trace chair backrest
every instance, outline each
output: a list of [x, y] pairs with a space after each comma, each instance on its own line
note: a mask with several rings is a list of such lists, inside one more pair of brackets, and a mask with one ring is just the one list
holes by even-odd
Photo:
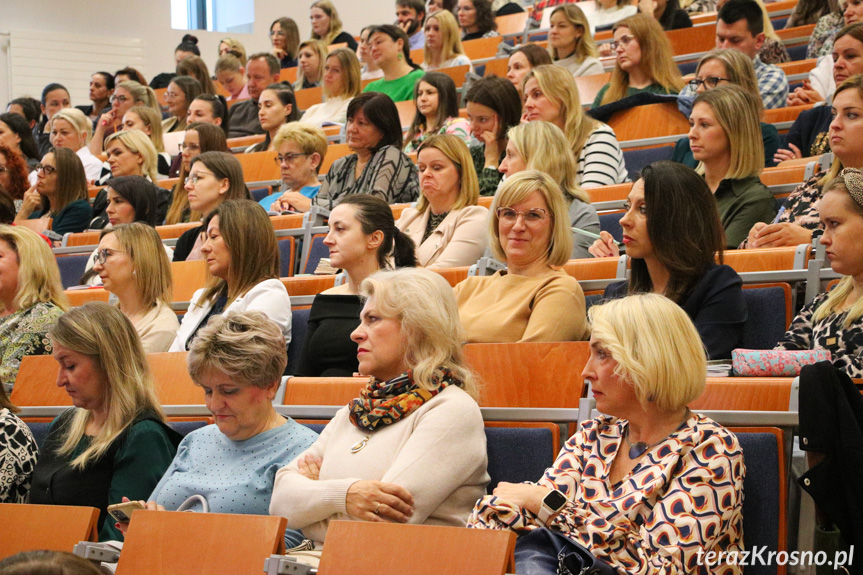
[[[688, 119], [678, 109], [676, 103], [658, 103], [634, 107], [614, 114], [607, 123], [614, 130], [619, 142], [634, 140], [686, 134], [689, 130]], [[677, 31], [669, 31], [668, 35]]]
[[174, 421], [167, 423], [170, 427], [185, 437], [188, 434], [209, 424], [209, 422], [201, 420], [196, 420], [194, 421]]
[[808, 110], [812, 108], [815, 104], [804, 104], [806, 105], [801, 105], [785, 107], [773, 109], [765, 109], [763, 115], [763, 122], [770, 124], [774, 124], [784, 122], [794, 122], [802, 111]]
[[89, 289], [65, 290], [64, 292], [68, 299], [71, 307], [77, 307], [83, 305], [88, 302], [97, 301], [108, 303], [111, 294], [102, 288], [91, 288]]
[[747, 319], [743, 327], [744, 331], [742, 345], [743, 349], [771, 349], [780, 341], [787, 329], [790, 321], [791, 303], [791, 288], [789, 284], [755, 288], [748, 286], [742, 291], [747, 307]]
[[483, 76], [488, 77], [495, 75], [499, 77], [505, 78], [508, 70], [508, 56], [503, 58], [499, 58], [487, 61], [485, 64]]
[[793, 378], [723, 377], [708, 378], [702, 395], [690, 404], [692, 411], [708, 410], [735, 411], [788, 411], [792, 392]]
[[296, 238], [292, 236], [282, 237], [277, 239], [277, 244], [280, 255], [280, 277], [293, 277], [296, 264]]
[[3, 527], [3, 534], [0, 538], [0, 559], [10, 556], [23, 551], [50, 550], [71, 552], [74, 546], [81, 541], [97, 541], [98, 535], [96, 528], [99, 512], [97, 508], [89, 507], [6, 503], [0, 506], [0, 523]]
[[204, 287], [207, 280], [207, 266], [205, 260], [193, 260], [185, 261], [171, 262], [173, 302], [183, 302], [190, 301], [195, 291]]
[[158, 226], [157, 225], [156, 230], [162, 240], [171, 239], [178, 239], [185, 231], [201, 226], [200, 222], [189, 222], [191, 223], [186, 223]]
[[330, 144], [327, 149], [327, 151], [320, 168], [320, 174], [326, 174], [334, 162], [338, 159], [353, 153], [346, 143], [342, 144]]
[[744, 250], [725, 250], [723, 259], [725, 264], [731, 266], [737, 273], [767, 271], [774, 271], [798, 269], [805, 269], [811, 256], [811, 250], [806, 249], [805, 253], [799, 254], [796, 246], [789, 246], [785, 247], [748, 249]]
[[500, 35], [494, 37], [476, 39], [463, 42], [463, 48], [466, 55], [472, 60], [491, 58], [495, 56], [499, 45], [503, 39]]
[[316, 234], [312, 236], [310, 248], [307, 259], [303, 268], [302, 273], [307, 274], [313, 274], [322, 258], [329, 258], [329, 248], [324, 244], [324, 240], [327, 234]]
[[259, 202], [266, 197], [271, 193], [271, 187], [256, 187], [258, 188], [250, 189], [249, 191], [252, 197], [255, 202]]
[[445, 68], [441, 68], [436, 71], [445, 74], [451, 78], [455, 84], [457, 89], [462, 88], [465, 82], [466, 75], [470, 69], [470, 65], [463, 65], [459, 66], [454, 66]]
[[674, 147], [669, 145], [651, 148], [647, 148], [630, 150], [624, 150], [623, 153], [625, 164], [630, 179], [636, 181], [640, 176], [641, 170], [645, 167], [655, 162], [665, 160], [671, 160], [674, 151]]
[[413, 100], [406, 100], [395, 103], [399, 116], [400, 124], [404, 132], [409, 128], [413, 121], [417, 112], [416, 106]]
[[453, 287], [468, 277], [470, 266], [460, 266], [462, 267], [440, 268], [428, 268], [432, 271], [444, 277], [448, 282]]
[[674, 56], [679, 55], [696, 53], [709, 51], [715, 48], [716, 28], [716, 23], [693, 27], [667, 31], [666, 34], [669, 40]]
[[581, 372], [590, 354], [588, 342], [529, 342], [521, 343], [469, 344], [464, 346], [465, 359], [480, 380], [480, 405], [488, 407], [520, 407], [577, 408], [584, 389]]
[[255, 134], [251, 135], [227, 139], [227, 145], [229, 149], [240, 148], [246, 148], [250, 146], [265, 141], [265, 135], [261, 134]]
[[252, 153], [236, 154], [234, 157], [238, 159], [242, 167], [243, 175], [245, 182], [253, 182], [279, 180], [281, 176], [280, 167], [275, 161], [276, 151], [262, 151]]
[[[260, 573], [265, 559], [272, 554], [284, 552], [284, 532], [287, 521], [284, 517], [251, 515], [204, 513], [183, 513], [139, 510], [134, 513], [134, 521], [130, 521], [116, 573], [124, 575], [149, 575], [183, 573]], [[224, 544], [229, 534], [231, 544]], [[193, 533], [194, 541], [188, 540]]]
[[319, 104], [323, 101], [322, 86], [317, 87], [302, 89], [295, 92], [296, 99], [298, 108], [301, 110], [306, 110], [315, 104]]
[[519, 422], [488, 422], [485, 429], [488, 457], [488, 472], [491, 479], [486, 492], [491, 494], [499, 482], [521, 483], [527, 481], [536, 481], [542, 477], [547, 468], [551, 467], [557, 454], [554, 440], [559, 437], [560, 431], [553, 423], [539, 424], [533, 428]]
[[[786, 514], [787, 499], [784, 460], [784, 447], [782, 431], [778, 428], [758, 427], [756, 428], [730, 428], [736, 435], [743, 452], [746, 469], [744, 482], [743, 519], [743, 528], [746, 549], [766, 548], [765, 556], [774, 551], [778, 552], [785, 551], [787, 535]], [[746, 575], [777, 575], [785, 572], [785, 566], [778, 566], [773, 562], [763, 562], [773, 564], [761, 564], [757, 562], [750, 562], [745, 569]]]
[[22, 358], [17, 376], [10, 399], [13, 404], [19, 406], [71, 406], [71, 401], [64, 389], [56, 385], [59, 366], [56, 360], [50, 355], [42, 356], [26, 356]]
[[83, 232], [70, 234], [66, 240], [65, 247], [87, 246], [95, 246], [99, 244], [101, 232], [99, 231], [95, 231], [93, 232]]
[[187, 364], [187, 352], [165, 352], [163, 353], [153, 353], [147, 355], [159, 400], [161, 405], [204, 405], [204, 393], [202, 389], [195, 385], [189, 374]]
[[84, 254], [80, 255], [71, 255], [61, 256], [56, 258], [57, 263], [60, 273], [62, 285], [64, 289], [79, 285], [81, 276], [84, 274], [90, 254]]
[[288, 278], [284, 277], [280, 278], [286, 289], [289, 296], [316, 295], [335, 286], [335, 275], [320, 275], [318, 276], [300, 276]]
[[587, 258], [570, 260], [564, 264], [563, 269], [567, 274], [578, 280], [612, 279], [617, 277], [617, 271], [619, 263], [619, 258], [615, 257], [604, 257], [602, 258]]
[[780, 167], [766, 168], [761, 172], [760, 177], [765, 186], [770, 186], [788, 184], [796, 184], [804, 182], [807, 163], [809, 161], [799, 163], [795, 165], [784, 165]]
[[633, 185], [630, 181], [626, 183], [602, 186], [585, 190], [588, 194], [592, 203], [610, 201], [621, 201], [627, 199]]
[[297, 229], [303, 227], [305, 214], [282, 214], [284, 215], [272, 216], [270, 218], [270, 222], [272, 225], [274, 230], [278, 230]]
[[358, 396], [359, 391], [373, 380], [369, 377], [342, 377], [326, 378], [290, 377], [287, 381], [283, 398], [282, 405], [321, 405], [326, 406], [345, 405], [350, 401]]
[[608, 231], [617, 242], [622, 242], [623, 238], [623, 231], [621, 225], [619, 223], [624, 214], [621, 210], [620, 211], [604, 213], [599, 214], [600, 228], [603, 231]]
[[601, 88], [609, 82], [611, 75], [609, 72], [588, 76], [574, 77], [578, 88], [580, 101], [582, 105], [590, 105], [592, 104]]
[[528, 13], [525, 11], [516, 13], [503, 15], [495, 18], [498, 33], [504, 36], [511, 34], [516, 34], [524, 31], [528, 17]]
[[285, 371], [286, 374], [295, 374], [299, 366], [302, 351], [308, 330], [308, 324], [310, 308], [301, 308], [297, 309], [292, 309], [291, 339], [287, 347], [287, 363]]
[[[438, 575], [442, 573], [470, 573], [474, 575], [501, 575], [515, 571], [513, 554], [516, 537], [515, 532], [425, 525], [407, 525], [384, 522], [376, 523], [361, 521], [334, 521], [329, 524], [326, 543], [318, 571], [319, 575], [343, 575], [348, 565], [351, 575]], [[399, 547], [409, 553], [393, 553], [393, 542], [398, 542]]]
[[289, 83], [293, 84], [297, 79], [298, 67], [293, 67], [289, 68], [285, 68], [280, 70], [280, 81]]

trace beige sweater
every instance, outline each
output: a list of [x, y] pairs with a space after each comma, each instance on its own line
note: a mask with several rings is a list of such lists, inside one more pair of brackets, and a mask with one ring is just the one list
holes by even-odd
[[422, 239], [429, 220], [430, 209], [419, 212], [414, 208], [406, 208], [395, 225], [413, 240], [416, 246], [417, 265], [421, 267], [438, 268], [469, 266], [477, 262], [482, 256], [487, 244], [489, 210], [481, 206], [468, 206], [458, 210], [452, 210], [423, 243]]
[[318, 542], [324, 541], [329, 522], [333, 520], [354, 520], [345, 511], [346, 492], [354, 482], [368, 479], [397, 484], [407, 489], [414, 497], [414, 513], [408, 523], [463, 527], [477, 500], [484, 495], [488, 481], [486, 441], [482, 417], [477, 403], [460, 388], [451, 386], [445, 389], [403, 420], [371, 433], [367, 446], [353, 455], [350, 450], [367, 434], [350, 423], [347, 407], [341, 409], [326, 427], [317, 441], [297, 458], [310, 454], [323, 458], [319, 480], [311, 480], [299, 474], [296, 459], [276, 473], [269, 514], [287, 517], [289, 529], [302, 529], [306, 537]]
[[586, 320], [585, 301], [583, 292], [577, 281], [562, 271], [553, 271], [541, 277], [530, 277], [508, 274], [499, 271], [491, 276], [476, 276], [467, 278], [454, 288], [461, 321], [466, 331], [468, 343], [502, 343], [526, 341], [538, 341], [543, 342], [588, 340], [589, 334]]
[[134, 325], [141, 339], [145, 353], [167, 352], [175, 338], [179, 327], [179, 322], [174, 311], [166, 304], [160, 302]]

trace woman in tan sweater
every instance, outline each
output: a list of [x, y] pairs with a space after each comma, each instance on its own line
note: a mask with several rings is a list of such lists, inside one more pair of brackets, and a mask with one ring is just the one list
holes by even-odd
[[534, 170], [527, 170], [508, 178], [495, 197], [491, 208], [490, 241], [494, 258], [507, 263], [507, 269], [488, 276], [470, 277], [456, 286], [455, 291], [461, 321], [467, 333], [467, 342], [566, 341], [586, 340], [588, 336], [583, 292], [577, 281], [554, 266], [562, 266], [569, 258], [572, 248], [572, 237], [568, 212], [560, 186], [544, 173]]

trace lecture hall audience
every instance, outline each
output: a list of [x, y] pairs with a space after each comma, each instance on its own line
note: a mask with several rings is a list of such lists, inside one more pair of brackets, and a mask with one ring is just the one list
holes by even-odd
[[298, 56], [298, 72], [297, 79], [293, 85], [294, 90], [298, 90], [318, 87], [322, 81], [324, 70], [324, 65], [327, 55], [327, 47], [322, 41], [316, 40], [306, 40], [300, 44]]
[[[198, 56], [189, 56], [181, 60], [177, 65], [177, 77], [187, 76], [196, 79], [199, 83], [202, 89], [202, 94], [216, 95], [216, 90], [206, 63]], [[189, 98], [190, 101], [195, 98]]]
[[441, 10], [426, 18], [425, 29], [425, 45], [419, 47], [423, 48], [423, 61], [421, 65], [422, 69], [428, 71], [459, 66], [468, 65], [470, 71], [474, 71], [471, 60], [464, 52], [456, 19], [449, 11]]
[[148, 136], [157, 154], [157, 172], [160, 179], [168, 177], [171, 163], [171, 156], [165, 149], [161, 116], [150, 107], [142, 106], [136, 106], [129, 110], [123, 117], [122, 129], [127, 131], [136, 130], [140, 131]]
[[507, 71], [506, 78], [509, 79], [521, 95], [524, 77], [535, 67], [553, 63], [548, 51], [535, 44], [520, 44], [510, 54], [507, 64]]
[[190, 105], [187, 114], [187, 129], [190, 124], [197, 123], [206, 123], [215, 125], [221, 127], [227, 136], [229, 124], [227, 100], [220, 95], [202, 94], [194, 99]]
[[102, 185], [109, 179], [113, 177], [132, 175], [142, 176], [155, 183], [159, 178], [158, 170], [159, 156], [149, 136], [141, 130], [134, 129], [115, 132], [105, 140], [105, 144], [107, 160], [97, 184]]
[[426, 10], [424, 0], [396, 0], [396, 25], [403, 30], [408, 37], [411, 50], [424, 48], [428, 43], [424, 31], [424, 22], [426, 18]]
[[14, 384], [23, 357], [29, 355], [46, 355], [52, 353], [52, 345], [46, 334], [69, 306], [61, 284], [59, 271], [54, 257], [45, 241], [37, 234], [21, 226], [0, 225], [0, 259], [2, 266], [0, 281], [0, 300], [3, 306], [0, 324], [0, 382]]
[[267, 86], [279, 82], [280, 68], [278, 59], [270, 53], [260, 52], [251, 55], [246, 65], [247, 87], [250, 99], [239, 101], [230, 108], [230, 128], [228, 137], [235, 138], [265, 133], [258, 120], [258, 100], [262, 92]]
[[94, 124], [102, 114], [107, 112], [111, 107], [110, 98], [113, 94], [115, 86], [115, 80], [113, 75], [108, 72], [95, 72], [91, 77], [89, 87], [89, 96], [91, 104], [87, 106], [77, 106]]
[[271, 24], [270, 31], [270, 39], [274, 56], [279, 60], [281, 69], [296, 67], [300, 41], [300, 36], [298, 27], [295, 21], [291, 18], [283, 17], [276, 20]]
[[327, 139], [323, 131], [318, 127], [300, 123], [290, 123], [281, 127], [274, 139], [274, 148], [277, 152], [275, 159], [279, 166], [281, 178], [285, 191], [277, 191], [260, 200], [260, 205], [269, 211], [308, 211], [311, 206], [311, 199], [317, 195], [321, 187], [318, 176], [327, 148]]
[[[741, 279], [733, 269], [721, 263], [725, 245], [717, 205], [705, 182], [692, 170], [673, 162], [657, 162], [643, 169], [641, 178], [634, 185], [628, 196], [626, 212], [620, 221], [627, 254], [632, 260], [630, 281], [615, 282], [606, 288], [604, 297], [621, 297], [637, 293], [652, 292], [664, 295], [684, 309], [696, 326], [710, 359], [728, 359], [741, 340], [747, 310], [741, 289]], [[599, 257], [618, 256], [618, 246], [608, 232], [601, 232], [602, 239], [595, 242], [590, 252]]]
[[353, 36], [342, 29], [342, 23], [334, 4], [329, 0], [317, 0], [310, 6], [310, 17], [312, 32], [312, 39], [321, 40], [325, 46], [341, 44], [346, 44], [349, 49], [357, 51], [357, 43]]
[[500, 164], [499, 170], [507, 177], [526, 170], [536, 170], [548, 174], [554, 181], [559, 183], [568, 207], [570, 226], [579, 230], [573, 243], [572, 258], [586, 258], [591, 257], [588, 251], [593, 242], [593, 236], [584, 234], [599, 234], [600, 224], [596, 209], [590, 205], [590, 197], [577, 183], [577, 164], [570, 151], [569, 143], [560, 128], [549, 122], [537, 121], [518, 125], [510, 129], [504, 160]]
[[97, 180], [100, 176], [102, 171], [102, 161], [91, 153], [88, 146], [92, 131], [92, 122], [82, 111], [76, 108], [67, 108], [56, 113], [50, 123], [51, 138], [55, 148], [67, 148], [76, 153], [82, 162], [88, 182]]
[[375, 26], [367, 26], [361, 30], [357, 53], [358, 58], [362, 65], [361, 72], [361, 78], [363, 81], [370, 80], [375, 80], [383, 77], [383, 71], [375, 64], [370, 52], [369, 38], [371, 31]]
[[204, 92], [203, 87], [193, 76], [176, 76], [170, 82], [165, 93], [165, 99], [170, 116], [162, 122], [163, 132], [168, 133], [185, 130], [189, 106], [193, 100]]
[[68, 91], [63, 85], [56, 83], [50, 83], [43, 89], [41, 97], [41, 107], [42, 117], [37, 127], [34, 131], [34, 136], [37, 142], [40, 157], [44, 156], [52, 146], [50, 139], [50, 121], [56, 113], [63, 109], [71, 107], [71, 99]]
[[250, 98], [245, 78], [245, 65], [232, 53], [226, 53], [218, 58], [214, 67], [215, 77], [224, 90], [228, 92], [227, 101], [243, 100]]
[[471, 142], [469, 121], [459, 116], [458, 95], [455, 84], [448, 75], [438, 72], [426, 72], [417, 83], [414, 90], [414, 101], [416, 108], [415, 117], [405, 137], [405, 144], [404, 151], [409, 154], [417, 151], [424, 140], [432, 135], [441, 134], [448, 134], [453, 135], [461, 139], [467, 144]]
[[490, 0], [458, 0], [456, 15], [462, 32], [461, 40], [464, 42], [476, 39], [495, 37], [501, 35], [496, 31], [497, 26], [491, 6]]
[[330, 264], [345, 274], [345, 282], [315, 296], [309, 315], [308, 329], [296, 375], [314, 377], [348, 377], [359, 371], [357, 348], [350, 335], [359, 325], [363, 302], [360, 296], [360, 286], [366, 278], [383, 269], [410, 267], [416, 266], [415, 243], [397, 227], [390, 207], [381, 199], [363, 194], [357, 194], [349, 197], [333, 209], [328, 222], [329, 231], [324, 241], [330, 252]]
[[204, 123], [195, 123], [188, 126], [184, 134], [184, 140], [180, 147], [181, 152], [178, 156], [178, 181], [173, 188], [171, 202], [165, 218], [165, 224], [174, 224], [201, 220], [201, 214], [192, 210], [189, 205], [186, 182], [191, 166], [192, 160], [202, 153], [211, 152], [229, 153], [224, 131], [215, 125]]
[[[570, 72], [574, 77], [595, 75], [605, 73], [602, 64], [598, 59], [599, 53], [591, 34], [588, 21], [583, 11], [575, 4], [565, 4], [554, 9], [550, 18], [548, 43], [550, 55], [555, 65], [561, 66]], [[539, 64], [531, 63], [533, 67]]]
[[[705, 552], [741, 552], [743, 537], [743, 452], [734, 434], [710, 419], [687, 408], [705, 389], [706, 360], [694, 325], [680, 308], [660, 295], [643, 294], [590, 307], [591, 353], [581, 376], [591, 384], [600, 417], [586, 421], [566, 443], [553, 464], [536, 483], [500, 483], [492, 495], [481, 498], [467, 523], [472, 528], [512, 529], [520, 533], [514, 553], [517, 573], [555, 573], [559, 564], [558, 551], [565, 557], [577, 543], [618, 572], [638, 573], [672, 571], [697, 572]], [[743, 571], [737, 564], [724, 564], [715, 571], [737, 575]]]
[[100, 511], [97, 526], [100, 541], [124, 539], [106, 513], [109, 505], [121, 502], [121, 498], [145, 499], [152, 491], [174, 457], [181, 437], [165, 424], [165, 417], [157, 397], [149, 364], [137, 333], [130, 322], [119, 309], [106, 303], [91, 302], [67, 311], [50, 331], [53, 354], [59, 365], [57, 385], [64, 388], [74, 406], [52, 421], [34, 472], [29, 503], [96, 507]]
[[[37, 231], [51, 229], [55, 234], [76, 233], [84, 231], [92, 217], [92, 211], [89, 201], [87, 181], [83, 166], [78, 156], [67, 148], [52, 148], [42, 159], [41, 163], [36, 166], [37, 183], [25, 193], [23, 204], [15, 219], [15, 225], [27, 225], [28, 220], [34, 220], [29, 227]], [[50, 227], [47, 220], [51, 218]]]
[[423, 76], [423, 70], [411, 61], [408, 39], [404, 32], [395, 25], [381, 25], [371, 29], [369, 37], [370, 54], [376, 66], [383, 70], [383, 77], [370, 83], [364, 88], [362, 92], [381, 92], [390, 97], [394, 102], [405, 101], [412, 99], [416, 82]]
[[161, 110], [156, 97], [152, 89], [135, 81], [123, 81], [117, 83], [113, 94], [110, 99], [112, 109], [102, 114], [97, 121], [93, 136], [90, 141], [90, 150], [95, 155], [101, 154], [104, 149], [104, 143], [107, 137], [123, 129], [123, 120], [126, 113], [132, 108], [138, 106], [146, 106], [151, 108], [161, 116]]
[[577, 281], [558, 268], [568, 261], [572, 250], [572, 237], [566, 203], [559, 185], [546, 174], [532, 169], [507, 178], [493, 200], [489, 222], [489, 239], [493, 256], [507, 265], [507, 269], [488, 276], [471, 276], [454, 287], [461, 322], [465, 329], [468, 343], [491, 343], [525, 341], [563, 341], [584, 340], [588, 338], [583, 291]]
[[334, 50], [326, 57], [322, 81], [324, 101], [318, 104], [314, 104], [305, 111], [299, 121], [308, 124], [319, 126], [334, 124], [344, 124], [347, 119], [347, 109], [352, 99], [360, 94], [362, 89], [361, 81], [360, 64], [355, 53], [351, 50], [346, 48], [339, 48]]
[[296, 121], [300, 116], [293, 89], [288, 83], [284, 82], [270, 85], [262, 92], [258, 100], [259, 110], [258, 114], [260, 125], [265, 131], [265, 137], [263, 141], [246, 149], [245, 153], [251, 153], [263, 151], [272, 151], [274, 147], [274, 141], [275, 135], [285, 124]]
[[459, 137], [445, 134], [431, 136], [420, 145], [417, 162], [420, 180], [421, 196], [415, 207], [405, 208], [396, 225], [410, 237], [416, 245], [417, 265], [422, 267], [441, 268], [473, 265], [483, 254], [487, 244], [487, 231], [488, 209], [478, 205], [479, 186], [468, 147]]
[[317, 441], [294, 461], [277, 472], [269, 513], [288, 518], [288, 528], [300, 528], [308, 539], [324, 543], [331, 520], [390, 521], [400, 523], [463, 526], [475, 501], [482, 495], [489, 480], [483, 421], [476, 399], [478, 393], [474, 376], [465, 364], [462, 352], [463, 334], [451, 288], [439, 274], [423, 269], [403, 269], [377, 272], [364, 280], [359, 289], [365, 300], [358, 328], [350, 335], [358, 347], [359, 374], [375, 378], [329, 422]]

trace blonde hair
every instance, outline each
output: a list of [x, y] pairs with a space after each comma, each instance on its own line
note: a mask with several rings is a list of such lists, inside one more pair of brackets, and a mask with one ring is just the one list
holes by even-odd
[[740, 85], [744, 90], [755, 94], [759, 94], [759, 90], [753, 64], [751, 59], [738, 50], [728, 49], [716, 49], [708, 52], [702, 57], [698, 64], [696, 71], [696, 76], [702, 65], [713, 60], [718, 60], [724, 65], [728, 78], [732, 84]]
[[559, 115], [564, 121], [563, 131], [570, 145], [571, 151], [574, 157], [578, 158], [589, 136], [599, 125], [597, 121], [583, 112], [577, 85], [571, 73], [563, 67], [554, 65], [543, 65], [534, 68], [524, 76], [522, 87], [522, 93], [528, 81], [532, 78], [536, 79], [538, 85], [545, 97], [555, 102], [559, 108]]
[[[325, 66], [326, 60], [330, 58], [336, 58], [342, 69], [342, 75], [344, 86], [341, 98], [353, 98], [359, 95], [362, 90], [361, 69], [359, 61], [354, 51], [347, 48], [338, 48], [329, 53], [323, 61]], [[325, 86], [323, 90], [325, 97], [329, 98], [331, 94]]]
[[507, 258], [500, 241], [499, 220], [497, 208], [511, 206], [522, 202], [535, 192], [539, 192], [548, 207], [552, 221], [552, 226], [546, 258], [546, 264], [552, 266], [561, 266], [569, 260], [572, 250], [572, 235], [567, 207], [561, 188], [548, 174], [535, 170], [527, 170], [507, 178], [494, 197], [490, 211], [489, 225], [492, 253], [495, 258], [505, 262]]
[[510, 129], [507, 135], [508, 140], [517, 150], [528, 170], [537, 170], [548, 174], [555, 181], [560, 183], [562, 191], [568, 196], [568, 200], [577, 199], [585, 203], [590, 203], [590, 196], [578, 185], [577, 172], [577, 164], [564, 134], [558, 126], [549, 122], [535, 121], [518, 125]]
[[6, 225], [0, 225], [0, 240], [5, 241], [16, 254], [18, 262], [18, 288], [13, 301], [16, 309], [27, 309], [39, 303], [50, 303], [66, 311], [69, 307], [69, 302], [64, 293], [58, 266], [52, 250], [38, 234], [25, 227]]
[[428, 390], [435, 389], [432, 379], [443, 368], [450, 370], [454, 379], [461, 382], [460, 387], [474, 399], [478, 396], [477, 385], [473, 374], [464, 360], [462, 344], [466, 339], [451, 286], [440, 274], [421, 268], [402, 268], [394, 270], [379, 271], [364, 279], [360, 287], [360, 295], [365, 298], [374, 298], [377, 311], [384, 317], [399, 321], [404, 346], [406, 363], [412, 371], [414, 383], [420, 388]]
[[447, 10], [440, 10], [427, 16], [423, 29], [432, 19], [437, 20], [440, 28], [442, 48], [438, 55], [433, 54], [426, 43], [423, 48], [423, 57], [424, 61], [427, 65], [437, 67], [442, 63], [453, 58], [458, 55], [465, 55], [461, 40], [461, 30], [456, 19], [452, 13]]
[[[693, 107], [701, 103], [708, 105], [728, 138], [729, 144], [729, 168], [724, 178], [731, 179], [740, 179], [759, 175], [764, 166], [764, 154], [763, 141], [761, 136], [760, 117], [762, 102], [758, 93], [751, 93], [736, 85], [727, 85], [704, 91], [696, 97]], [[703, 163], [699, 163], [696, 172], [704, 173]]]
[[[235, 57], [240, 63], [244, 67], [247, 60], [247, 56], [245, 47], [238, 39], [231, 37], [225, 37], [220, 40], [218, 46], [220, 47], [223, 43], [227, 45], [229, 49], [228, 53]], [[216, 71], [219, 71], [218, 66], [218, 60], [216, 66]], [[222, 54], [219, 59], [223, 56]]]
[[152, 142], [146, 134], [137, 130], [123, 130], [110, 135], [105, 140], [106, 151], [110, 143], [114, 140], [118, 140], [131, 152], [140, 155], [143, 159], [143, 163], [141, 167], [143, 175], [149, 177], [151, 181], [155, 183], [158, 178], [157, 166], [158, 164], [158, 154]]
[[157, 153], [165, 153], [164, 147], [162, 122], [161, 115], [157, 113], [151, 108], [143, 106], [136, 106], [127, 111], [137, 115], [141, 120], [150, 130], [149, 138], [153, 145]]
[[326, 45], [331, 44], [334, 38], [342, 32], [342, 24], [337, 11], [333, 3], [329, 0], [317, 0], [309, 8], [318, 8], [325, 12], [330, 19], [328, 33], [324, 36], [318, 36], [312, 31], [312, 38], [321, 40]]
[[[834, 314], [841, 313], [846, 300], [855, 290], [854, 278], [850, 276], [845, 276], [840, 281], [828, 294], [827, 298], [815, 311], [812, 318], [813, 323], [819, 322]], [[859, 217], [863, 217], [863, 207], [852, 197], [842, 176], [838, 176], [825, 185], [821, 197], [832, 191], [845, 194], [846, 200], [850, 205], [849, 210], [855, 213]], [[851, 306], [843, 323], [843, 328], [850, 328], [863, 317], [863, 298], [858, 298]]]
[[[636, 14], [615, 24], [613, 29], [628, 28], [631, 34], [638, 43], [641, 50], [641, 61], [639, 65], [652, 82], [661, 86], [667, 94], [678, 93], [684, 85], [678, 66], [674, 62], [670, 43], [660, 24], [651, 16]], [[630, 82], [629, 73], [621, 69], [619, 63], [616, 63], [606, 92], [600, 104], [607, 104], [624, 98], [627, 94]]]
[[86, 134], [84, 145], [86, 146], [92, 136], [93, 131], [92, 122], [80, 109], [74, 108], [66, 108], [55, 113], [50, 122], [49, 132], [53, 130], [55, 120], [64, 120], [68, 122], [76, 132]]
[[[577, 63], [582, 63], [586, 58], [591, 57], [597, 58], [600, 55], [590, 31], [590, 27], [587, 19], [583, 11], [575, 4], [565, 4], [554, 8], [551, 14], [552, 18], [557, 12], [562, 12], [571, 25], [582, 28], [582, 36], [575, 41], [575, 49], [574, 53]], [[556, 49], [549, 46], [548, 50], [551, 57], [554, 61], [560, 59]]]
[[170, 306], [172, 300], [172, 276], [171, 267], [160, 237], [155, 229], [143, 223], [135, 223], [119, 225], [106, 231], [102, 237], [114, 233], [121, 247], [131, 260], [133, 264], [136, 290], [147, 304], [152, 308], [160, 302]]
[[661, 411], [672, 412], [684, 407], [701, 395], [706, 381], [706, 353], [699, 334], [688, 315], [681, 307], [662, 295], [649, 293], [632, 295], [592, 306], [588, 311], [593, 342], [608, 351], [616, 364], [613, 372], [622, 380], [631, 385], [642, 407], [652, 402]]
[[328, 147], [328, 143], [326, 135], [320, 127], [296, 122], [291, 122], [280, 127], [273, 141], [274, 149], [278, 151], [282, 144], [286, 142], [294, 142], [302, 151], [302, 153], [309, 155], [316, 153], [321, 157], [315, 170], [319, 172]]
[[148, 86], [145, 86], [133, 80], [129, 80], [118, 83], [115, 88], [123, 88], [129, 92], [134, 102], [151, 108], [161, 115], [161, 108], [154, 90]]
[[[299, 45], [298, 55], [305, 46], [311, 48], [319, 56], [319, 66], [318, 83], [322, 82], [324, 66], [328, 55], [327, 45], [323, 42], [319, 40], [306, 40]], [[302, 89], [303, 84], [305, 81], [305, 75], [301, 67], [298, 66], [297, 80], [294, 84], [294, 89], [297, 90]]]
[[231, 312], [210, 318], [205, 327], [200, 330], [190, 344], [187, 360], [189, 374], [194, 382], [200, 385], [207, 373], [213, 370], [225, 374], [234, 381], [264, 389], [268, 389], [279, 383], [287, 363], [285, 338], [279, 326], [259, 311]]
[[[431, 148], [439, 150], [454, 164], [459, 175], [459, 187], [455, 201], [450, 210], [452, 211], [461, 209], [465, 207], [477, 205], [479, 197], [479, 184], [474, 164], [468, 147], [462, 139], [450, 134], [443, 134], [430, 136], [421, 144], [418, 150], [418, 156], [424, 149]], [[416, 207], [419, 212], [423, 212], [431, 206], [425, 195], [421, 194]]]
[[218, 74], [221, 72], [232, 72], [238, 74], [240, 73], [245, 64], [234, 54], [230, 52], [228, 52], [219, 57], [216, 62], [214, 68], [214, 74]]
[[[848, 78], [837, 87], [834, 93], [832, 102], [835, 102], [837, 96], [842, 92], [847, 90], [856, 89], [858, 97], [863, 99], [863, 74], [858, 74]], [[825, 176], [818, 180], [817, 185], [822, 187], [838, 177], [840, 172], [845, 167], [839, 157], [834, 152], [834, 158], [830, 168]]]
[[[72, 467], [79, 470], [102, 457], [111, 445], [138, 416], [145, 412], [152, 412], [159, 420], [164, 421], [164, 415], [158, 401], [149, 365], [137, 332], [129, 320], [115, 307], [103, 302], [91, 302], [79, 307], [73, 308], [60, 317], [56, 325], [49, 334], [53, 342], [81, 354], [91, 357], [105, 377], [104, 406], [107, 416], [105, 423], [93, 438], [88, 447], [71, 462]], [[58, 450], [60, 454], [69, 456], [76, 450], [92, 414], [87, 409], [76, 408], [74, 412], [64, 441]]]

